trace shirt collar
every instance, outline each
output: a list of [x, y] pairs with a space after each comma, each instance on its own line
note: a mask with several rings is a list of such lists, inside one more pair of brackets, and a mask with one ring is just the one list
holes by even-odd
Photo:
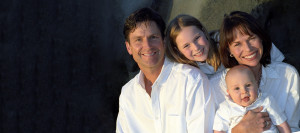
[[174, 62], [172, 62], [167, 58], [165, 58], [164, 63], [164, 64], [160, 73], [158, 77], [155, 81], [152, 86], [155, 87], [155, 86], [159, 86], [163, 85], [163, 84], [167, 79], [169, 75], [174, 64]]
[[277, 71], [273, 70], [274, 69], [268, 66], [266, 67], [262, 66], [262, 76], [260, 84], [260, 87], [259, 88], [264, 85], [267, 79], [273, 78], [274, 79], [279, 78], [279, 75], [275, 72]]
[[206, 74], [214, 74], [215, 72], [213, 67], [206, 62], [202, 63], [203, 62], [197, 62], [198, 67], [199, 65], [200, 70]]
[[[156, 86], [160, 86], [165, 82], [169, 75], [171, 71], [172, 67], [175, 64], [172, 62], [167, 58], [165, 58], [164, 61], [164, 63], [161, 71], [158, 77], [153, 84], [152, 87]], [[138, 73], [137, 84], [138, 84], [143, 88], [145, 88], [144, 75], [144, 74], [140, 69], [139, 75]]]

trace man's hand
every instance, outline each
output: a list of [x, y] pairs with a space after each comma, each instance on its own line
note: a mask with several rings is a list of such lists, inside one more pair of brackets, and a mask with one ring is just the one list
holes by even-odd
[[232, 129], [232, 133], [259, 133], [264, 131], [270, 129], [271, 125], [271, 120], [267, 112], [260, 112], [263, 108], [264, 107], [259, 107], [253, 110], [248, 111], [240, 122], [233, 128]]

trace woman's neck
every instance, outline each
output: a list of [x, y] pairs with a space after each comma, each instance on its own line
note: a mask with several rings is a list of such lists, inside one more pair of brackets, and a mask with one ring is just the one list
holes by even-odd
[[253, 72], [255, 76], [255, 78], [258, 82], [259, 85], [260, 82], [261, 76], [262, 74], [262, 69], [261, 71], [262, 67], [262, 66], [263, 65], [259, 64], [258, 65], [254, 67], [250, 67]]

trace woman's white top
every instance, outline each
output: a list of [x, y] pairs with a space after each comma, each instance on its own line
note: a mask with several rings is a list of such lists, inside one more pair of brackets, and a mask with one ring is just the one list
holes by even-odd
[[[300, 92], [299, 75], [296, 69], [292, 66], [288, 64], [281, 62], [273, 62], [267, 66], [262, 68], [262, 75], [260, 84], [259, 88], [261, 88], [262, 93], [266, 93], [274, 97], [276, 101], [275, 101], [284, 112], [287, 118], [287, 121], [293, 132], [294, 131], [300, 131], [299, 125], [300, 115], [300, 109], [299, 100]], [[218, 107], [220, 103], [222, 103], [227, 95], [226, 89], [225, 76], [228, 70], [227, 68], [221, 72], [214, 74], [210, 79], [211, 86], [215, 95], [216, 106]]]
[[277, 104], [273, 97], [265, 93], [259, 93], [258, 97], [255, 102], [250, 105], [246, 107], [243, 107], [235, 103], [234, 103], [232, 99], [228, 97], [225, 101], [221, 103], [219, 108], [217, 111], [215, 116], [213, 129], [217, 131], [226, 131], [231, 132], [231, 129], [237, 125], [242, 119], [247, 112], [261, 106], [263, 106], [263, 110], [260, 112], [268, 112], [272, 122], [271, 124], [271, 128], [269, 130], [262, 132], [265, 133], [278, 133], [278, 131], [275, 125], [279, 125], [286, 121], [286, 117], [282, 110]]

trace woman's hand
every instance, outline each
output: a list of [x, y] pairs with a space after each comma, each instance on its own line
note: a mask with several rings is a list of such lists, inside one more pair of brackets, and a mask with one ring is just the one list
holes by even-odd
[[271, 125], [271, 120], [267, 112], [260, 112], [263, 108], [264, 107], [259, 107], [253, 110], [248, 111], [240, 122], [233, 128], [232, 129], [232, 133], [259, 133], [264, 131], [270, 129]]

